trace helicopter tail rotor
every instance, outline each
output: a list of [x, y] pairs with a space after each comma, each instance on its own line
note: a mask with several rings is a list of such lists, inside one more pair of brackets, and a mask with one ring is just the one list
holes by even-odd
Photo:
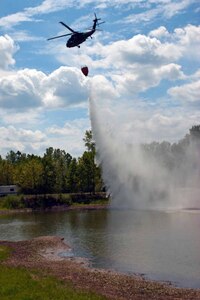
[[103, 21], [99, 23], [98, 21], [102, 20], [100, 19], [102, 18], [97, 18], [96, 12], [95, 14], [94, 12], [95, 19], [92, 21], [94, 22], [93, 29], [96, 29], [96, 26], [98, 26], [104, 23], [106, 22], [104, 21]]
[[97, 18], [96, 12], [95, 14], [94, 12], [95, 19], [92, 21], [97, 21], [101, 20], [101, 18]]

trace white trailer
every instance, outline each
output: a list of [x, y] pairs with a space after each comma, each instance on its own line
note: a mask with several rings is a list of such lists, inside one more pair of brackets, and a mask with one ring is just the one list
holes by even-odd
[[17, 185], [3, 185], [1, 186], [0, 187], [0, 196], [12, 195], [16, 195], [18, 191]]

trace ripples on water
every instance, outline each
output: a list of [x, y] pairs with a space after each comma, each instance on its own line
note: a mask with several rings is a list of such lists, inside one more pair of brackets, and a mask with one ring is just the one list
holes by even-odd
[[69, 255], [73, 255], [88, 258], [93, 266], [103, 268], [112, 268], [121, 272], [145, 274], [149, 278], [157, 280], [171, 281], [180, 286], [200, 288], [200, 237], [199, 233], [200, 223], [200, 211], [186, 211], [172, 212], [116, 210], [99, 210], [97, 211], [79, 211], [57, 212], [21, 214], [0, 217], [0, 239], [17, 241], [18, 240], [24, 240], [44, 235], [56, 235], [64, 237], [67, 243], [71, 245], [73, 250]]

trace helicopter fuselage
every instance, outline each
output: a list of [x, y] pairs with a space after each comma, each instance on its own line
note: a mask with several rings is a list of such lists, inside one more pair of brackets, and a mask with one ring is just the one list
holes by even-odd
[[57, 36], [52, 37], [47, 39], [48, 40], [52, 40], [68, 36], [72, 36], [67, 40], [66, 47], [70, 48], [78, 46], [80, 49], [80, 44], [81, 44], [86, 41], [87, 38], [92, 36], [95, 32], [96, 30], [96, 26], [101, 24], [105, 22], [98, 23], [99, 20], [102, 20], [98, 18], [94, 12], [95, 18], [93, 21], [93, 25], [91, 29], [91, 30], [84, 32], [79, 32], [75, 31], [70, 27], [68, 25], [61, 21], [59, 23], [61, 24], [69, 30], [72, 32], [70, 33], [64, 34]]
[[93, 30], [86, 32], [76, 32], [73, 34], [71, 36], [67, 42], [66, 45], [66, 47], [71, 48], [77, 46], [78, 46], [82, 43], [95, 32], [94, 28]]

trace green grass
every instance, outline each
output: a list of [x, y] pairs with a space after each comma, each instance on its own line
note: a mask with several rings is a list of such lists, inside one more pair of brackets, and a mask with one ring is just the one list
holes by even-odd
[[9, 247], [5, 246], [0, 246], [0, 262], [7, 259], [9, 256], [11, 252], [11, 249]]
[[52, 277], [48, 276], [43, 276], [34, 271], [29, 271], [24, 269], [14, 268], [9, 268], [1, 265], [0, 278], [0, 287], [1, 285], [0, 294], [0, 299], [3, 300], [36, 300], [34, 299], [41, 300], [69, 300], [101, 300], [106, 299], [100, 296], [91, 293], [81, 292], [76, 290], [70, 285], [62, 282]]
[[71, 205], [72, 207], [75, 206], [79, 206], [80, 204], [84, 206], [85, 204], [85, 206], [89, 206], [92, 205], [90, 206], [99, 205], [104, 205], [109, 204], [109, 200], [107, 199], [101, 199], [97, 200], [91, 200], [91, 202], [86, 204], [84, 203], [74, 203]]
[[[0, 299], [3, 300], [68, 300], [102, 300], [107, 298], [94, 294], [95, 293], [84, 292], [74, 289], [72, 285], [63, 282], [57, 279], [52, 276], [47, 276], [41, 272], [38, 271], [28, 270], [21, 268], [8, 267], [0, 263]], [[0, 261], [5, 260], [9, 256], [10, 250], [8, 247], [0, 246]]]

